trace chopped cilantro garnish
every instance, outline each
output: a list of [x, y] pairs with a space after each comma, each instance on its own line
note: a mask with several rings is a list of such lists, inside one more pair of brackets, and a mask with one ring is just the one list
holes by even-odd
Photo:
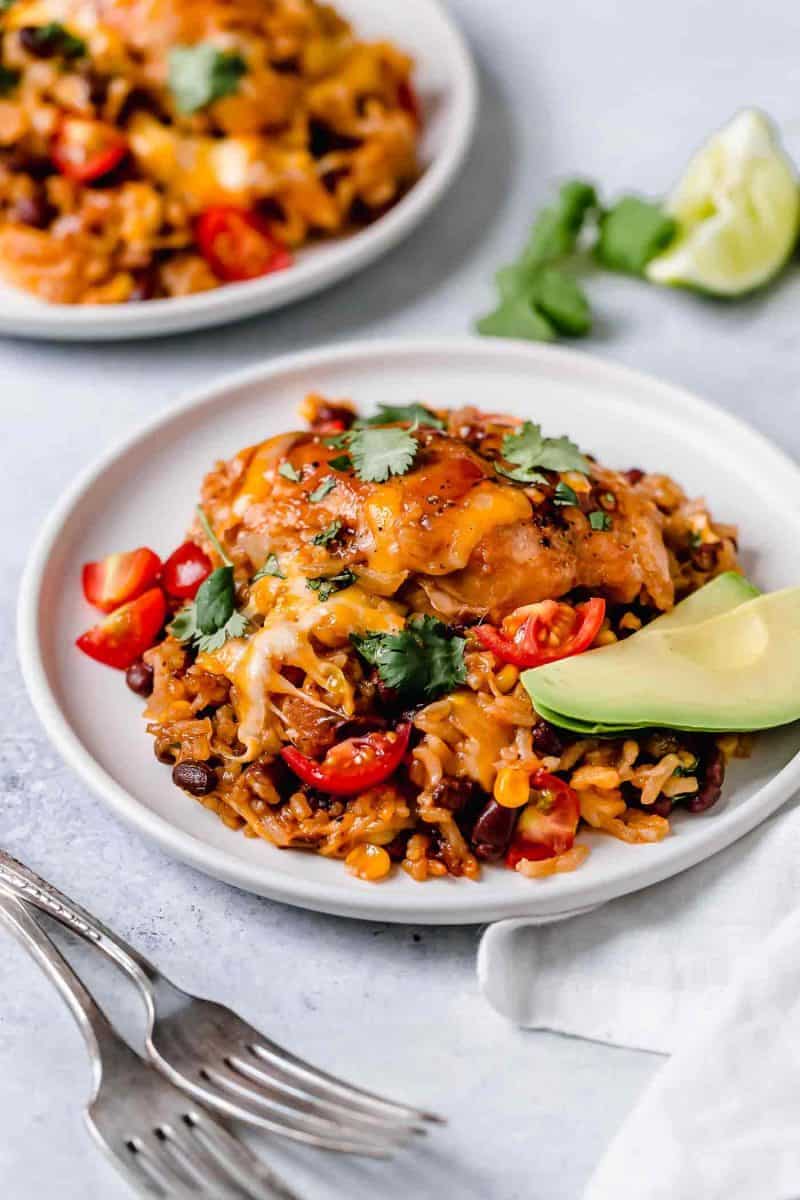
[[219, 649], [229, 638], [241, 637], [246, 631], [248, 623], [246, 617], [236, 609], [233, 566], [228, 565], [218, 568], [201, 584], [194, 601], [179, 611], [169, 627], [169, 631], [178, 641], [191, 644], [200, 651], [212, 652]]
[[326, 476], [318, 486], [309, 494], [308, 498], [311, 503], [318, 503], [330, 493], [336, 485], [336, 480], [331, 476]]
[[53, 21], [28, 29], [27, 36], [29, 44], [34, 51], [40, 51], [42, 55], [48, 55], [58, 54], [67, 59], [73, 59], [83, 57], [87, 51], [87, 46], [84, 40], [70, 33], [68, 29], [59, 22]]
[[576, 506], [578, 503], [578, 498], [573, 488], [562, 481], [556, 487], [553, 496], [553, 503], [559, 506]]
[[339, 449], [343, 449], [349, 444], [350, 431], [344, 431], [344, 432], [322, 437], [322, 444], [330, 448]]
[[431, 616], [416, 614], [409, 619], [405, 630], [391, 634], [381, 633], [351, 634], [351, 639], [358, 653], [371, 665], [375, 666], [383, 684], [407, 696], [430, 699], [445, 692], [449, 692], [466, 680], [466, 668], [464, 658], [465, 638], [451, 634], [445, 625]]
[[609, 269], [640, 275], [650, 260], [665, 249], [673, 239], [677, 231], [677, 224], [659, 205], [648, 202], [634, 196], [628, 196], [623, 198], [601, 217], [596, 253], [599, 260]]
[[248, 68], [240, 54], [223, 52], [210, 43], [202, 43], [192, 46], [176, 46], [169, 51], [168, 81], [178, 112], [190, 114], [204, 107], [215, 100], [236, 92], [240, 78]]
[[287, 479], [293, 482], [299, 482], [301, 478], [301, 474], [288, 460], [284, 460], [278, 468], [278, 474]]
[[601, 510], [594, 510], [588, 514], [589, 524], [593, 531], [609, 531], [612, 527], [612, 520], [608, 513]]
[[444, 429], [444, 422], [427, 408], [417, 403], [404, 406], [380, 405], [378, 413], [370, 417], [362, 419], [356, 422], [356, 427], [361, 428], [378, 425], [400, 424], [405, 423], [418, 426], [428, 426], [439, 429]]
[[338, 471], [348, 471], [352, 469], [352, 461], [349, 455], [343, 454], [335, 457], [329, 460], [328, 465], [331, 468]]
[[0, 95], [5, 96], [15, 88], [19, 82], [20, 76], [20, 72], [0, 65]]
[[548, 438], [542, 437], [541, 426], [526, 420], [519, 430], [504, 437], [501, 448], [502, 458], [516, 469], [510, 473], [496, 466], [500, 473], [505, 474], [515, 482], [528, 483], [539, 483], [545, 481], [540, 469], [556, 471], [575, 471], [586, 474], [589, 469], [589, 464], [576, 445], [568, 437]]
[[274, 577], [280, 579], [285, 579], [285, 575], [282, 573], [277, 556], [272, 552], [266, 560], [263, 566], [256, 572], [251, 581], [253, 583], [265, 577]]
[[334, 519], [327, 527], [316, 534], [311, 539], [311, 544], [318, 546], [326, 546], [336, 539], [342, 527], [342, 521], [338, 519]]
[[356, 581], [356, 576], [352, 570], [346, 568], [341, 572], [332, 576], [324, 576], [306, 579], [307, 588], [316, 592], [321, 602], [327, 601], [334, 593], [352, 586]]
[[410, 469], [420, 445], [411, 432], [398, 428], [366, 428], [353, 431], [349, 439], [349, 447], [357, 475], [361, 480], [369, 482], [383, 482], [393, 475], [403, 475]]

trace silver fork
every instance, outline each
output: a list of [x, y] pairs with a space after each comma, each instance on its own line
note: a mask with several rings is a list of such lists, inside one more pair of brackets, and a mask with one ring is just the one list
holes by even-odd
[[167, 1200], [184, 1200], [200, 1196], [221, 1200], [299, 1200], [254, 1154], [217, 1119], [195, 1104], [134, 1053], [114, 1030], [102, 1010], [23, 902], [0, 886], [0, 919], [43, 969], [67, 1003], [82, 1032], [90, 1054], [93, 1072], [93, 1091], [85, 1116], [91, 1134], [138, 1192]]
[[162, 975], [152, 963], [102, 923], [31, 870], [0, 849], [0, 882], [102, 950], [135, 981], [145, 1003], [147, 1015], [146, 1049], [152, 1062], [174, 1084], [213, 1110], [293, 1140], [325, 1149], [385, 1158], [430, 1123], [443, 1120], [433, 1114], [384, 1099], [327, 1074], [270, 1040], [226, 1007], [186, 993]]

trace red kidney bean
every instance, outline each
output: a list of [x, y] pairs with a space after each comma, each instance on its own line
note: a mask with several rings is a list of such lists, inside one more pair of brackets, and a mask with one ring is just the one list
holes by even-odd
[[172, 775], [173, 782], [182, 789], [197, 797], [208, 795], [214, 791], [217, 785], [216, 771], [206, 763], [196, 760], [185, 760], [173, 766]]
[[532, 746], [535, 753], [541, 756], [560, 756], [564, 748], [562, 739], [554, 726], [541, 718], [532, 730]]
[[454, 813], [460, 812], [469, 805], [474, 796], [478, 786], [471, 780], [444, 778], [434, 789], [432, 799], [436, 806], [445, 808]]
[[686, 807], [691, 813], [698, 813], [706, 811], [712, 807], [720, 798], [725, 775], [725, 759], [720, 749], [715, 745], [709, 753], [706, 761], [698, 792], [688, 799]]
[[128, 688], [137, 695], [144, 697], [150, 696], [153, 690], [154, 674], [153, 668], [140, 659], [135, 662], [127, 669], [125, 677]]
[[490, 861], [500, 858], [505, 852], [511, 840], [519, 813], [517, 809], [507, 808], [498, 804], [494, 799], [490, 799], [479, 814], [472, 831], [470, 840], [476, 857], [485, 861]]

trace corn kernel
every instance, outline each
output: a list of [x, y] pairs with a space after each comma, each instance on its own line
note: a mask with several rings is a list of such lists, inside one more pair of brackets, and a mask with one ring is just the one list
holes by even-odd
[[518, 808], [527, 804], [530, 794], [530, 782], [527, 770], [519, 766], [510, 766], [499, 769], [494, 786], [494, 798], [502, 807], [511, 808]]
[[610, 629], [600, 631], [595, 639], [593, 645], [597, 647], [612, 644], [618, 641], [617, 635]]
[[367, 843], [355, 847], [347, 856], [345, 860], [346, 867], [349, 872], [359, 878], [366, 881], [375, 881], [385, 877], [391, 869], [391, 859], [386, 850], [379, 846]]
[[519, 672], [518, 668], [511, 664], [506, 664], [496, 675], [495, 680], [498, 688], [501, 693], [505, 694], [512, 690], [519, 678]]

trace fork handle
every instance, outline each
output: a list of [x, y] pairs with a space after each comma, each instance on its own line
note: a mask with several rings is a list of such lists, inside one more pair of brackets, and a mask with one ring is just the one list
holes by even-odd
[[4, 924], [38, 964], [60, 993], [70, 1009], [82, 1033], [88, 1049], [92, 1065], [94, 1091], [95, 1095], [101, 1079], [101, 1054], [119, 1041], [117, 1036], [106, 1017], [69, 963], [65, 960], [25, 903], [0, 885], [0, 921]]
[[146, 997], [150, 997], [161, 977], [155, 966], [135, 949], [75, 901], [68, 897], [32, 870], [0, 848], [0, 885], [4, 885], [18, 898], [31, 904], [52, 916], [86, 940], [94, 944], [111, 958], [134, 979]]

